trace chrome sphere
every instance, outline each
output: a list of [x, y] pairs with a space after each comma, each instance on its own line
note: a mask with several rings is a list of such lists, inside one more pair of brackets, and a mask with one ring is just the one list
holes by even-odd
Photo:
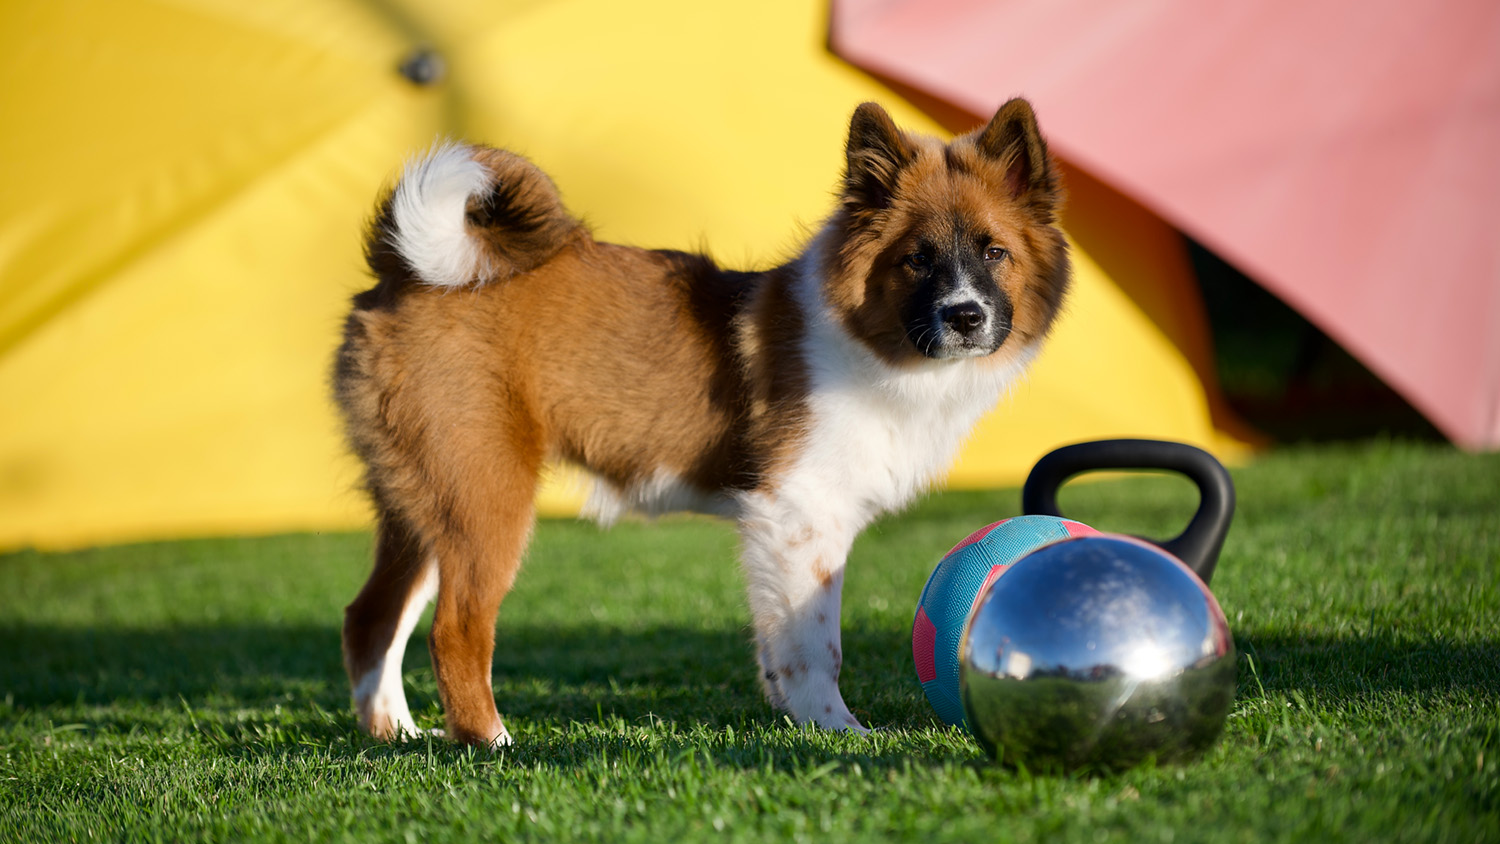
[[1125, 536], [1103, 535], [1064, 540], [1041, 548], [1017, 560], [979, 598], [961, 642], [960, 691], [970, 729], [992, 757], [1033, 770], [1079, 767], [1124, 768], [1151, 757], [1164, 761], [1192, 756], [1210, 746], [1222, 730], [1237, 689], [1235, 649], [1224, 615], [1206, 585], [1180, 561], [1151, 544]]

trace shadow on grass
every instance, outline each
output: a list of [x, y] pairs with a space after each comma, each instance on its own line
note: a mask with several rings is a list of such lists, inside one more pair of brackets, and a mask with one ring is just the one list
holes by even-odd
[[[321, 706], [345, 708], [349, 698], [336, 627], [253, 625], [189, 625], [158, 629], [81, 629], [0, 624], [0, 693], [18, 707], [199, 702], [247, 708], [284, 704], [290, 694]], [[661, 703], [680, 705], [685, 712], [702, 709], [704, 694], [716, 699], [745, 698], [745, 708], [762, 708], [748, 630], [733, 628], [711, 630], [668, 627], [625, 631], [602, 626], [500, 629], [493, 667], [498, 696], [508, 698], [508, 712], [569, 720], [597, 718], [602, 694], [606, 709], [627, 718], [660, 713]], [[414, 710], [436, 697], [422, 629], [409, 642], [404, 663]], [[846, 630], [846, 650], [852, 659], [866, 653], [887, 654], [901, 636]], [[636, 697], [643, 702], [639, 711], [629, 702]]]
[[[294, 745], [347, 741], [354, 732], [336, 629], [330, 627], [192, 626], [158, 630], [84, 630], [0, 625], [0, 692], [20, 711], [77, 705], [117, 707], [116, 713], [100, 715], [116, 729], [139, 707], [180, 713], [185, 705], [226, 725], [212, 738], [231, 752], [294, 752]], [[601, 626], [501, 629], [495, 663], [496, 692], [504, 714], [563, 734], [543, 739], [553, 756], [595, 752], [588, 738], [570, 734], [566, 725], [610, 721], [636, 725], [660, 721], [718, 731], [773, 726], [781, 720], [761, 699], [747, 630], [663, 628], [624, 631]], [[1241, 657], [1240, 692], [1312, 691], [1327, 705], [1350, 704], [1374, 692], [1443, 693], [1454, 689], [1500, 698], [1500, 642], [1454, 643], [1426, 639], [1301, 637], [1246, 632], [1237, 637], [1242, 652], [1255, 662], [1254, 676]], [[886, 727], [928, 729], [936, 725], [910, 671], [909, 640], [903, 631], [857, 629], [845, 630], [845, 696], [867, 722]], [[716, 748], [714, 758], [725, 764], [763, 764], [771, 751], [778, 764], [803, 752], [829, 760], [840, 758], [823, 740], [785, 736], [769, 748], [743, 742]], [[408, 691], [414, 712], [435, 713], [438, 699], [420, 634], [407, 649]], [[254, 716], [239, 726], [230, 713], [278, 708], [323, 712], [322, 717], [299, 719], [291, 735], [269, 743]], [[408, 752], [414, 750], [360, 740], [352, 744], [362, 752]], [[936, 759], [954, 753], [938, 744]]]
[[[32, 713], [34, 724], [55, 719], [110, 733], [186, 725], [229, 755], [298, 755], [339, 747], [338, 753], [385, 756], [437, 752], [449, 758], [469, 751], [440, 742], [383, 743], [358, 734], [349, 702], [336, 628], [305, 626], [185, 626], [159, 630], [115, 629], [83, 630], [9, 624], [0, 628], [0, 690], [15, 711]], [[837, 740], [779, 728], [784, 718], [767, 705], [760, 691], [748, 630], [664, 628], [624, 631], [599, 625], [573, 628], [501, 628], [495, 658], [495, 692], [504, 716], [530, 733], [511, 759], [567, 765], [608, 753], [640, 751], [641, 740], [588, 728], [593, 726], [672, 724], [669, 734], [652, 741], [652, 754], [702, 751], [715, 764], [752, 766], [884, 759], [895, 765], [910, 752], [854, 746], [848, 754], [836, 749]], [[843, 687], [852, 702], [868, 702], [888, 727], [894, 714], [904, 725], [933, 726], [909, 666], [909, 641], [898, 632], [846, 630], [844, 651], [863, 668], [849, 671]], [[408, 646], [405, 662], [409, 702], [420, 721], [431, 723], [440, 707], [421, 629]], [[966, 738], [950, 740], [948, 754], [965, 757]]]
[[[1268, 691], [1312, 691], [1331, 703], [1374, 693], [1472, 691], [1500, 698], [1500, 641], [1490, 639], [1461, 643], [1430, 638], [1403, 638], [1388, 633], [1341, 638], [1248, 632], [1235, 635], [1241, 658], [1240, 689], [1255, 688], [1256, 679]], [[1245, 659], [1254, 659], [1254, 677]]]
[[[158, 630], [57, 628], [6, 624], [0, 627], [0, 688], [18, 706], [219, 699], [250, 708], [284, 701], [289, 693], [315, 692], [314, 703], [341, 707], [348, 701], [337, 630], [333, 627], [249, 625], [184, 626]], [[596, 718], [598, 700], [570, 701], [568, 689], [599, 690], [623, 704], [632, 692], [697, 708], [697, 696], [709, 690], [759, 700], [748, 631], [736, 628], [713, 630], [666, 627], [626, 631], [600, 625], [500, 629], [493, 670], [497, 685], [531, 698], [512, 701], [511, 708], [565, 719]], [[1246, 631], [1235, 634], [1242, 652], [1257, 660], [1258, 679], [1269, 690], [1318, 688], [1328, 692], [1421, 691], [1461, 688], [1500, 694], [1500, 642], [1489, 640], [1466, 643], [1376, 635], [1341, 638]], [[909, 640], [905, 631], [855, 629], [843, 631], [851, 690], [910, 682]], [[408, 644], [405, 666], [419, 697], [431, 678], [422, 630]], [[661, 712], [614, 707], [626, 719]]]

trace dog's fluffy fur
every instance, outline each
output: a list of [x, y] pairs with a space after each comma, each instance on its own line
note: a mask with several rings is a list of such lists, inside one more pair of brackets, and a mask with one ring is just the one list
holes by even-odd
[[557, 458], [582, 466], [598, 478], [591, 508], [606, 521], [624, 511], [700, 510], [737, 520], [763, 687], [770, 701], [799, 721], [836, 729], [863, 729], [840, 696], [840, 596], [847, 553], [857, 533], [879, 513], [904, 505], [946, 468], [964, 437], [1034, 357], [1061, 306], [1069, 275], [1064, 238], [1056, 226], [1061, 190], [1029, 103], [1012, 99], [986, 126], [949, 143], [900, 131], [877, 104], [859, 106], [851, 121], [839, 205], [796, 259], [765, 272], [724, 271], [704, 256], [599, 243], [564, 207], [552, 182], [525, 158], [497, 149], [449, 144], [411, 165], [377, 210], [366, 250], [378, 284], [355, 298], [336, 365], [335, 390], [379, 516], [374, 570], [344, 618], [344, 653], [361, 725], [379, 738], [417, 733], [401, 687], [400, 662], [406, 640], [426, 603], [437, 600], [429, 643], [450, 739], [488, 746], [510, 742], [490, 690], [494, 619], [519, 567], [533, 521], [533, 498], [544, 461]]

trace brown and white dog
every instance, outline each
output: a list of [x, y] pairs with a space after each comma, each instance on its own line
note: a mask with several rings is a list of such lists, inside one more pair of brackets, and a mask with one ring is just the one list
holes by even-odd
[[361, 726], [383, 739], [417, 734], [402, 688], [401, 661], [406, 641], [427, 602], [437, 599], [429, 643], [450, 739], [483, 745], [510, 743], [490, 688], [495, 621], [529, 539], [539, 474], [549, 458], [576, 463], [597, 477], [591, 510], [606, 522], [626, 511], [698, 510], [733, 518], [738, 524], [763, 687], [771, 703], [804, 724], [863, 731], [840, 695], [840, 603], [846, 556], [856, 535], [878, 514], [904, 505], [947, 468], [965, 436], [1033, 359], [1059, 310], [1070, 278], [1064, 237], [1056, 226], [1062, 189], [1028, 102], [1008, 101], [986, 126], [949, 143], [901, 131], [877, 104], [861, 104], [851, 119], [839, 204], [799, 257], [764, 273], [723, 270], [701, 255], [599, 243], [564, 207], [549, 177], [515, 153], [481, 147], [446, 145], [411, 165], [377, 210], [366, 251], [378, 284], [355, 297], [336, 365], [335, 390], [379, 516], [373, 573], [346, 613], [342, 645]]

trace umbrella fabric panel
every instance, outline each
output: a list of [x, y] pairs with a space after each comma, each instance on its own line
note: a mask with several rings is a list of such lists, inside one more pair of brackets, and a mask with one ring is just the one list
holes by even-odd
[[118, 269], [194, 221], [392, 89], [383, 66], [393, 61], [400, 43], [371, 12], [350, 3], [92, 3], [75, 0], [26, 0], [0, 6], [0, 78], [7, 95], [0, 99], [0, 156], [7, 186], [0, 203], [0, 351], [19, 342], [50, 315], [86, 295]]
[[48, 4], [6, 4], [1, 32], [6, 90], [0, 160], [9, 189], [0, 195], [0, 547], [74, 545], [148, 537], [352, 525], [366, 518], [354, 462], [346, 457], [327, 397], [327, 374], [347, 297], [366, 284], [359, 237], [372, 197], [396, 161], [437, 132], [435, 100], [390, 72], [404, 44], [363, 7], [342, 3]]

